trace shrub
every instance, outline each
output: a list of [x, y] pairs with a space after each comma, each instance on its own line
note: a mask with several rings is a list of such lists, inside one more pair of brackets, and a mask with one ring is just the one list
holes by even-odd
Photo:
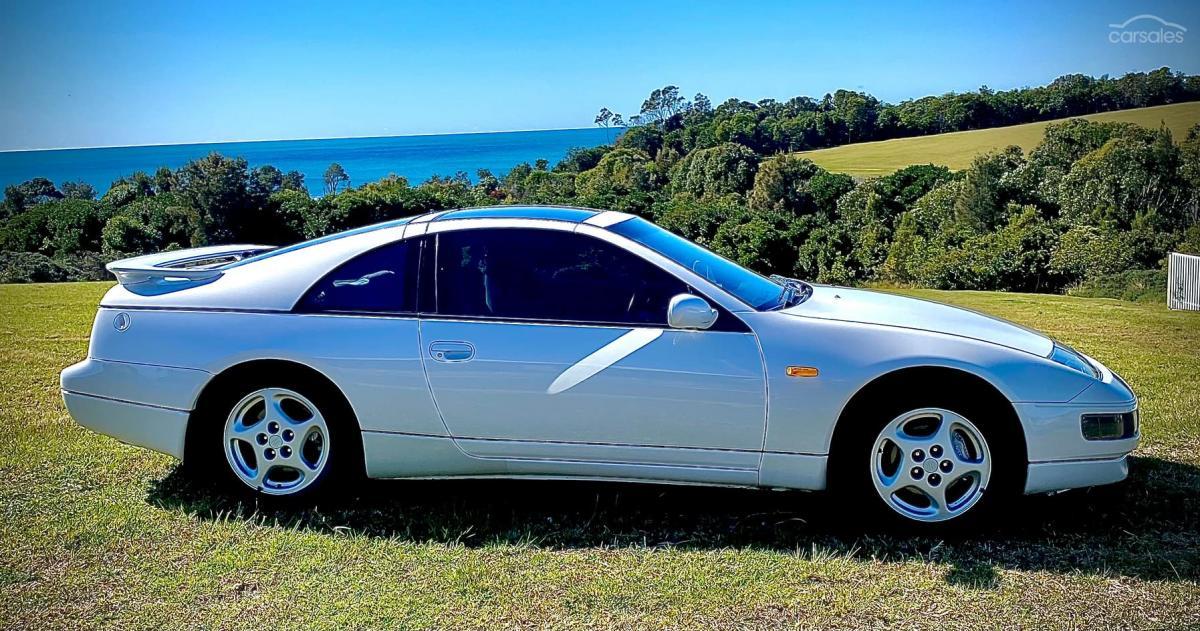
[[713, 147], [692, 152], [676, 165], [672, 173], [673, 191], [688, 193], [699, 198], [710, 196], [717, 197], [728, 194], [746, 194], [753, 185], [760, 157], [750, 149], [742, 145], [734, 143], [724, 143]]
[[1162, 270], [1134, 269], [1101, 276], [1086, 281], [1075, 287], [1069, 289], [1067, 293], [1074, 296], [1118, 299], [1139, 302], [1160, 302], [1165, 301], [1167, 282], [1167, 272]]
[[1134, 248], [1129, 234], [1085, 225], [1073, 227], [1063, 234], [1050, 260], [1051, 269], [1071, 280], [1085, 280], [1113, 274], [1132, 267]]
[[79, 272], [40, 253], [0, 251], [0, 283], [62, 282], [76, 279]]
[[104, 252], [111, 256], [146, 253], [156, 251], [162, 235], [136, 218], [123, 214], [112, 217], [105, 225], [102, 233], [103, 247]]

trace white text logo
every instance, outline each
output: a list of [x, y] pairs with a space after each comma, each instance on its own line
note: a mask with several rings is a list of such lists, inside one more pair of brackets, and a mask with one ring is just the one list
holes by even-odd
[[1129, 18], [1122, 23], [1108, 24], [1111, 30], [1108, 37], [1111, 44], [1182, 44], [1187, 29], [1181, 25], [1167, 21], [1157, 16], [1149, 14], [1141, 14]]

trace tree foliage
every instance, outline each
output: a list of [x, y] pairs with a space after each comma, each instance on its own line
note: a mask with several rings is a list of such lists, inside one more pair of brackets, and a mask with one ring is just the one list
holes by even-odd
[[301, 174], [214, 153], [181, 166], [119, 177], [100, 198], [88, 184], [37, 179], [6, 187], [0, 218], [0, 257], [9, 279], [98, 278], [105, 260], [146, 252], [228, 242], [287, 243], [394, 218], [450, 208], [499, 204], [572, 204], [639, 214], [756, 270], [845, 284], [879, 281], [951, 288], [1057, 291], [1078, 287], [1133, 286], [1155, 277], [1168, 250], [1200, 252], [1200, 124], [1179, 140], [1166, 130], [1074, 119], [1048, 126], [1043, 141], [1027, 155], [1014, 146], [980, 156], [958, 174], [937, 165], [917, 165], [861, 181], [828, 171], [790, 152], [835, 144], [975, 128], [1200, 98], [1200, 79], [1162, 70], [1111, 79], [1068, 75], [1044, 87], [940, 95], [890, 105], [861, 92], [840, 89], [819, 99], [799, 96], [785, 101], [730, 99], [715, 106], [702, 93], [687, 101], [676, 86], [659, 87], [646, 98], [632, 127], [606, 107], [595, 122], [615, 132], [612, 145], [573, 149], [552, 168], [545, 158], [519, 164], [498, 176], [487, 170], [434, 177], [417, 185], [395, 175], [354, 187], [345, 169], [335, 163], [325, 172], [323, 196], [310, 196]]

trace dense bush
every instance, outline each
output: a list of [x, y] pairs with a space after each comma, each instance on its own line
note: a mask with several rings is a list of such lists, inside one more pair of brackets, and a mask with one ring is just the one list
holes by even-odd
[[1159, 269], [1133, 269], [1094, 278], [1069, 289], [1067, 294], [1085, 297], [1108, 298], [1144, 302], [1161, 302], [1165, 300], [1167, 284], [1167, 271]]
[[0, 283], [58, 282], [69, 280], [81, 280], [78, 270], [58, 262], [43, 254], [32, 252], [22, 252], [0, 251]]
[[759, 156], [745, 146], [730, 142], [690, 153], [677, 164], [671, 176], [673, 191], [681, 193], [687, 193], [699, 198], [708, 197], [718, 197], [728, 194], [744, 194], [749, 191], [753, 184], [759, 161]]

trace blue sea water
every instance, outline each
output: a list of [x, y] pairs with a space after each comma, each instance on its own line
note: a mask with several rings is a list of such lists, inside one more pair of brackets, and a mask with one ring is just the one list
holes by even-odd
[[517, 164], [545, 158], [553, 165], [573, 147], [591, 147], [611, 142], [617, 131], [598, 128], [579, 129], [413, 136], [222, 143], [0, 152], [0, 187], [19, 183], [35, 177], [45, 177], [60, 185], [64, 181], [85, 181], [102, 195], [114, 180], [140, 170], [151, 174], [161, 166], [175, 168], [215, 151], [227, 156], [245, 158], [251, 167], [270, 164], [285, 172], [300, 171], [310, 192], [318, 195], [323, 192], [323, 173], [332, 162], [340, 163], [350, 176], [352, 185], [364, 184], [394, 173], [407, 178], [415, 185], [434, 175], [451, 175], [464, 170], [474, 180], [476, 169], [487, 168], [499, 177]]

